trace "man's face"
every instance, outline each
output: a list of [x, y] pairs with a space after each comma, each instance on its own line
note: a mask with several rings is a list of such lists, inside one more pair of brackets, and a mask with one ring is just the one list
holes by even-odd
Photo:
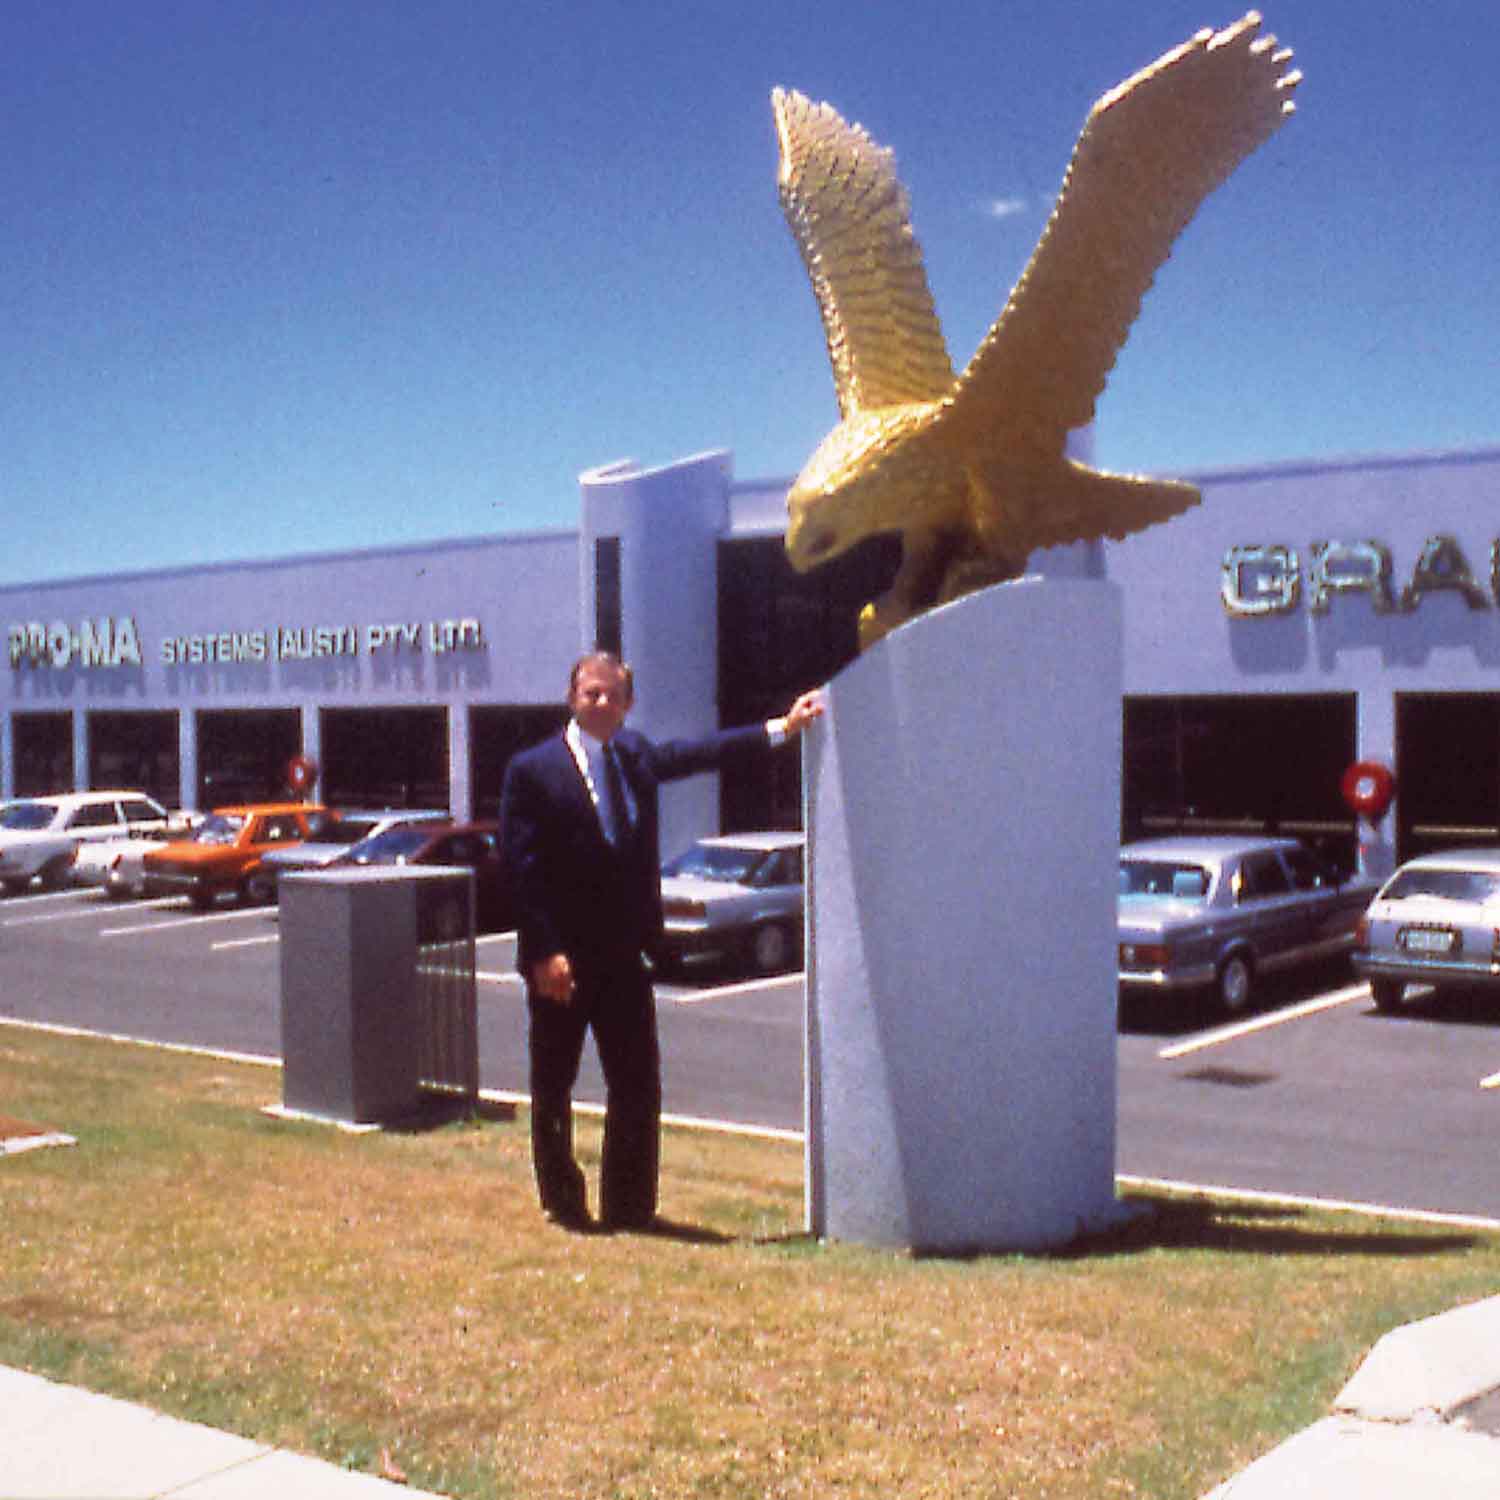
[[570, 695], [569, 704], [570, 710], [582, 729], [598, 740], [607, 741], [621, 726], [633, 701], [626, 674], [608, 664], [590, 662], [581, 668]]

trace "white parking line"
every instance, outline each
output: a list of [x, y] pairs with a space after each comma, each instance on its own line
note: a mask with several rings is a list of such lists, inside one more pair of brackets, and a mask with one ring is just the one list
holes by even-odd
[[1500, 1219], [1489, 1217], [1442, 1212], [1375, 1203], [1285, 1194], [1226, 1186], [1194, 1184], [1164, 1179], [1117, 1174], [1117, 1186], [1152, 1191], [1165, 1191], [1190, 1198], [1221, 1202], [1231, 1208], [1236, 1201], [1268, 1206], [1346, 1213], [1447, 1227], [1500, 1231]]
[[[806, 1140], [802, 1131], [778, 1127], [756, 1125], [718, 1119], [663, 1113], [660, 1120], [663, 1125], [800, 1145]], [[489, 1089], [480, 1089], [481, 1100], [529, 1108], [532, 1096], [523, 1092]], [[572, 1105], [573, 1114], [596, 1118], [604, 1117], [604, 1106], [586, 1101], [575, 1100]]]
[[[804, 976], [799, 973], [762, 981], [751, 981], [712, 988], [686, 994], [661, 997], [664, 1003], [693, 1005], [744, 993], [759, 991], [769, 988], [789, 988], [802, 983]], [[521, 976], [513, 971], [476, 970], [476, 979], [484, 983], [522, 987]]]
[[1368, 999], [1370, 993], [1368, 984], [1361, 983], [1317, 997], [1312, 1000], [1239, 1023], [1222, 1027], [1182, 1043], [1162, 1049], [1157, 1055], [1160, 1060], [1171, 1060], [1230, 1041], [1242, 1036], [1284, 1024], [1297, 1019], [1361, 999]]
[[[265, 935], [242, 939], [225, 940], [211, 944], [211, 951], [223, 951], [252, 946], [276, 943], [281, 940], [278, 932]], [[520, 983], [520, 976], [514, 973], [498, 973], [486, 971], [476, 971], [476, 979], [494, 983], [509, 982]], [[487, 943], [514, 937], [514, 933], [485, 934], [475, 939], [476, 950]]]
[[94, 1039], [170, 1053], [188, 1055], [280, 1069], [283, 1065], [280, 1057], [211, 1048], [189, 1044], [163, 1042], [134, 1036], [60, 1024], [0, 1017], [0, 1026], [64, 1037]]
[[771, 979], [755, 980], [720, 986], [685, 994], [665, 997], [669, 1004], [692, 1005], [722, 999], [739, 994], [771, 989], [796, 988], [804, 983], [805, 975], [799, 972]]
[[216, 952], [240, 948], [278, 943], [280, 939], [279, 932], [247, 938], [215, 942], [210, 945], [210, 951]]
[[141, 924], [125, 927], [102, 929], [98, 935], [102, 938], [150, 932], [160, 930], [213, 923], [266, 915], [265, 908], [249, 907], [220, 913], [197, 914], [191, 917], [184, 916], [163, 922]]
[[5, 918], [0, 926], [11, 928], [78, 919], [97, 915], [101, 908], [97, 902], [90, 902], [85, 905], [72, 907], [64, 911], [51, 911], [30, 915]]
[[[95, 917], [103, 910], [118, 910], [114, 903], [102, 897], [61, 912], [49, 912], [38, 915], [8, 918], [0, 925], [6, 928]], [[139, 904], [136, 909], [164, 907], [175, 897]]]
[[1479, 1085], [1480, 1089], [1489, 1089], [1500, 1088], [1500, 1073], [1494, 1073], [1480, 1080]]
[[58, 890], [29, 893], [13, 899], [24, 903], [28, 905], [70, 899], [78, 895], [80, 891], [75, 886]]

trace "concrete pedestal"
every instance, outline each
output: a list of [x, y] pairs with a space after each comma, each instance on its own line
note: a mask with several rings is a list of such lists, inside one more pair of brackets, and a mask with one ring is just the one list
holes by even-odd
[[1121, 1217], [1114, 1191], [1117, 1003], [1115, 913], [1119, 831], [1122, 662], [1119, 595], [1106, 582], [1025, 579], [966, 597], [896, 631], [854, 662], [830, 685], [827, 714], [808, 736], [806, 797], [810, 841], [807, 1048], [807, 1226], [819, 1236], [915, 1250], [1034, 1249], [1059, 1245]]
[[453, 872], [435, 869], [370, 869], [288, 875], [280, 885], [283, 1105], [286, 1110], [353, 1124], [396, 1122], [417, 1116], [422, 1102], [419, 1080], [420, 1018], [415, 993], [419, 892], [424, 885], [452, 883]]

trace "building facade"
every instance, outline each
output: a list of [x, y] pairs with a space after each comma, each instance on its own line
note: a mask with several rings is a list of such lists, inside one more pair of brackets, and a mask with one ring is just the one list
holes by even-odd
[[1204, 503], [1168, 524], [1107, 548], [1107, 572], [1123, 592], [1126, 661], [1124, 820], [1126, 834], [1183, 826], [1271, 827], [1350, 845], [1355, 834], [1340, 792], [1341, 775], [1355, 761], [1376, 763], [1395, 773], [1397, 798], [1380, 831], [1395, 858], [1460, 843], [1500, 840], [1500, 449], [1267, 467], [1198, 475]]
[[[294, 755], [316, 763], [316, 793], [333, 804], [447, 807], [457, 816], [493, 816], [508, 756], [561, 723], [570, 661], [595, 644], [623, 651], [636, 671], [636, 722], [654, 736], [688, 735], [769, 716], [853, 658], [858, 606], [886, 586], [900, 554], [897, 539], [877, 539], [806, 578], [791, 573], [782, 548], [787, 481], [736, 482], [729, 454], [713, 451], [656, 470], [618, 463], [582, 475], [577, 529], [0, 587], [5, 663], [0, 682], [0, 798], [106, 785], [140, 787], [171, 805], [196, 808], [283, 793]], [[1458, 841], [1500, 840], [1500, 449], [1201, 473], [1202, 506], [1128, 541], [1034, 557], [1038, 572], [1104, 574], [1122, 590], [1125, 625], [1124, 835], [1185, 827], [1262, 828], [1298, 832], [1350, 860], [1360, 832], [1339, 791], [1352, 763], [1374, 760], [1395, 772], [1398, 798], [1381, 831], [1394, 856]], [[707, 778], [673, 789], [664, 808], [664, 843], [716, 828], [795, 824], [800, 812], [798, 758], [790, 752], [729, 783]], [[1038, 693], [1088, 691], [1088, 684], [1037, 683]]]
[[7, 666], [0, 684], [0, 795], [11, 797], [77, 787], [138, 786], [173, 806], [198, 808], [285, 793], [290, 760], [304, 754], [320, 768], [321, 795], [343, 803], [451, 808], [458, 816], [493, 814], [507, 750], [558, 723], [568, 661], [578, 638], [577, 536], [562, 532], [112, 576], [0, 589]]

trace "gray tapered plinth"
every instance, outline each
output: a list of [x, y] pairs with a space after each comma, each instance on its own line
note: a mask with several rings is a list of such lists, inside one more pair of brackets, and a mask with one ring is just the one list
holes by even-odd
[[827, 714], [808, 737], [806, 784], [810, 844], [807, 1063], [807, 1217], [809, 1230], [826, 1237], [923, 1251], [1054, 1247], [1115, 1221], [1116, 1029], [1115, 891], [1118, 858], [1122, 663], [1119, 595], [1107, 582], [1021, 579], [938, 609], [887, 637], [840, 674], [829, 689]]

